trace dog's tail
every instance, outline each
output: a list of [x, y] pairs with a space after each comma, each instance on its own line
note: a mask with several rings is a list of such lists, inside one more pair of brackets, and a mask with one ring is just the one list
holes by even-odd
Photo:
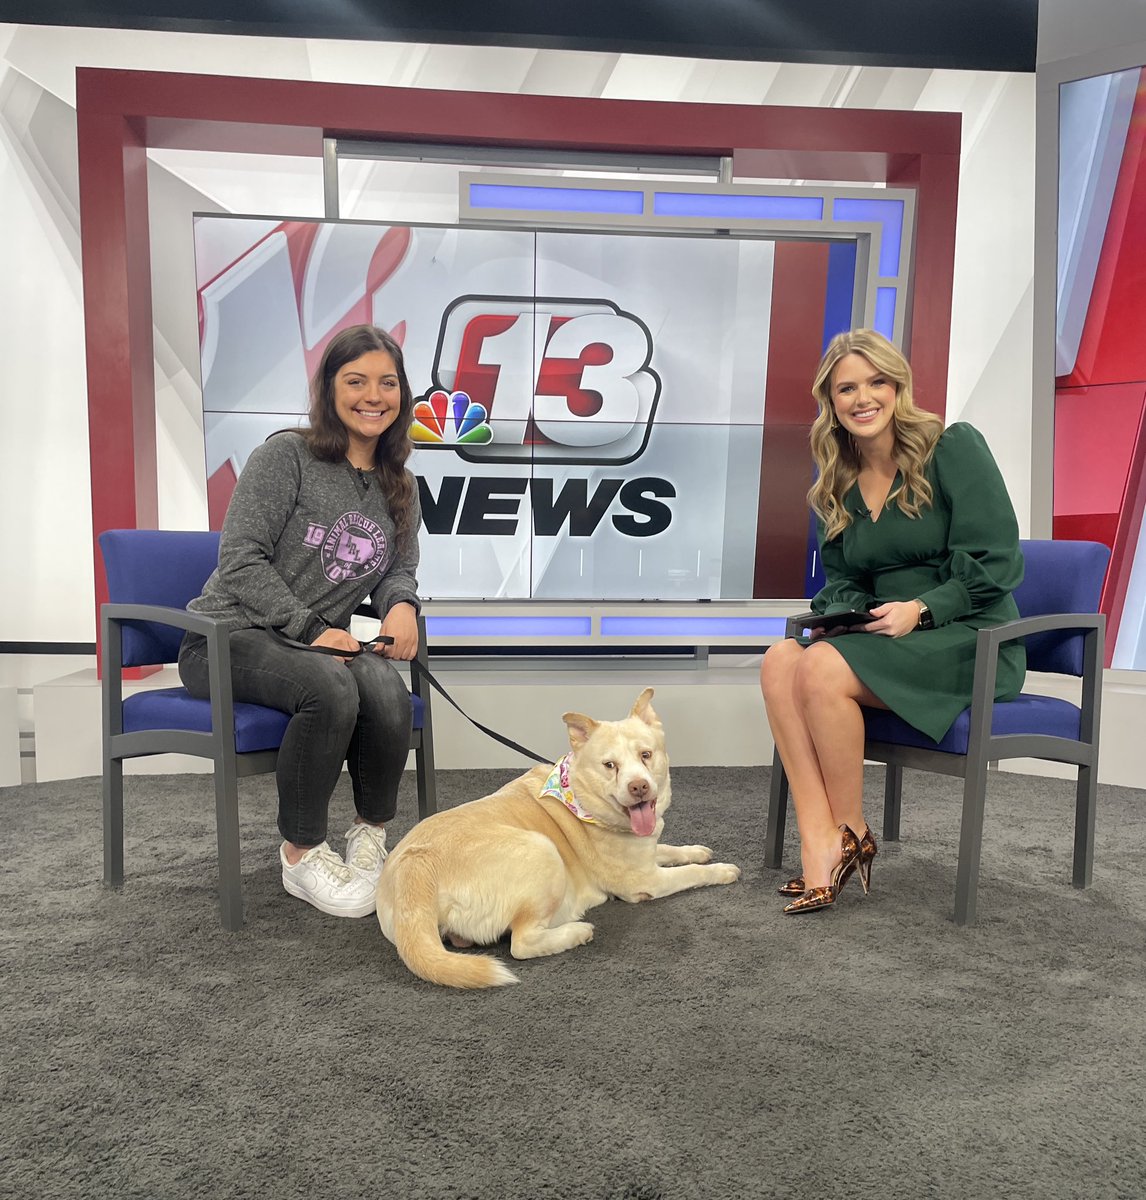
[[437, 865], [431, 853], [412, 847], [392, 864], [387, 864], [385, 870], [398, 873], [398, 879], [391, 878], [394, 900], [394, 943], [403, 962], [416, 975], [432, 983], [463, 989], [490, 988], [519, 982], [517, 976], [493, 956], [455, 953], [446, 949], [442, 942], [437, 919]]

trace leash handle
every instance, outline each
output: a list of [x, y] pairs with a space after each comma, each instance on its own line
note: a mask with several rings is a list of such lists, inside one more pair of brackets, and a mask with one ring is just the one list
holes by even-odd
[[435, 678], [424, 664], [416, 658], [410, 661], [411, 671], [416, 670], [418, 674], [470, 723], [495, 741], [541, 764], [551, 765], [553, 760], [549, 757], [541, 755], [500, 734], [468, 715]]
[[361, 647], [357, 650], [349, 650], [303, 643], [286, 637], [280, 630], [267, 626], [267, 630], [275, 640], [289, 648], [341, 658], [353, 658], [369, 651], [374, 645], [392, 645], [394, 640], [392, 636], [386, 635], [380, 635], [367, 641], [358, 643]]
[[[408, 662], [412, 672], [416, 670], [420, 676], [469, 722], [492, 739], [512, 750], [541, 764], [550, 764], [552, 760], [535, 752], [504, 736], [469, 716], [436, 679], [422, 662], [415, 658]], [[369, 651], [372, 646], [393, 644], [393, 636], [382, 635], [360, 644], [360, 650], [354, 651], [303, 643], [286, 637], [280, 630], [267, 626], [267, 630], [279, 644], [301, 651], [342, 658], [353, 658]]]

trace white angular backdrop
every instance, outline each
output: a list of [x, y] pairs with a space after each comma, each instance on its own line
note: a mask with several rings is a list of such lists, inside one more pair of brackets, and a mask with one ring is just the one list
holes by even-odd
[[[74, 82], [76, 66], [185, 71], [389, 85], [683, 101], [953, 111], [963, 113], [963, 148], [955, 270], [948, 419], [969, 419], [983, 430], [1000, 460], [1024, 533], [1029, 526], [1033, 228], [1034, 77], [1016, 74], [754, 63], [520, 49], [248, 38], [134, 31], [0, 25], [0, 405], [0, 499], [6, 512], [5, 585], [0, 591], [0, 641], [93, 641], [89, 481], [75, 147]], [[169, 527], [206, 527], [206, 509], [190, 213], [218, 211], [301, 217], [323, 215], [319, 160], [251, 159], [238, 156], [153, 152], [150, 173], [161, 523]], [[453, 169], [361, 163], [343, 172], [342, 216], [419, 221], [454, 221], [457, 191]]]

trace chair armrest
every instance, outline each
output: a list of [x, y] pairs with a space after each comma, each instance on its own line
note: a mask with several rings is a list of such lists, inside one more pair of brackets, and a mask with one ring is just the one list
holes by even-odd
[[[976, 643], [975, 689], [973, 693], [972, 714], [981, 696], [979, 688], [981, 670], [985, 671], [989, 686], [988, 693], [993, 704], [994, 686], [999, 652], [1003, 644], [1037, 633], [1076, 630], [1103, 633], [1105, 626], [1105, 615], [1100, 613], [1063, 613], [1021, 618], [979, 630]], [[1089, 661], [1082, 677], [1087, 679], [1092, 672]]]
[[1084, 741], [1094, 740], [1101, 695], [1102, 655], [1106, 617], [1103, 613], [1063, 613], [1021, 618], [981, 630], [977, 632], [974, 678], [970, 711], [970, 743], [990, 741], [999, 651], [1003, 644], [1032, 634], [1073, 630], [1087, 633], [1082, 672], [1081, 733]]
[[1099, 629], [1104, 625], [1105, 617], [1099, 613], [1063, 613], [1020, 618], [978, 631], [976, 654], [993, 645], [996, 653], [1003, 643], [1037, 633], [1073, 630]]
[[178, 628], [210, 638], [213, 632], [225, 626], [216, 618], [182, 609], [157, 605], [113, 603], [106, 603], [101, 606], [101, 615], [109, 621], [119, 624], [137, 621], [146, 621]]
[[168, 606], [140, 604], [106, 603], [100, 607], [101, 637], [101, 683], [104, 699], [104, 737], [122, 732], [122, 625], [140, 622], [150, 622], [201, 634], [206, 640], [213, 729], [233, 729], [234, 722], [229, 639], [230, 627], [216, 618]]
[[140, 622], [156, 623], [199, 634], [205, 638], [213, 692], [215, 688], [216, 666], [224, 666], [228, 693], [230, 692], [229, 627], [217, 618], [168, 606], [142, 604], [104, 603], [100, 608], [101, 628], [101, 672], [105, 679], [119, 679], [123, 667], [122, 656], [122, 625]]

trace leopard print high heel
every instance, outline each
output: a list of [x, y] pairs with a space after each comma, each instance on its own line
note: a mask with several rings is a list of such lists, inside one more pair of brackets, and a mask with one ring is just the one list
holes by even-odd
[[841, 824], [841, 859], [831, 871], [828, 886], [811, 888], [785, 906], [783, 912], [789, 915], [820, 910], [832, 906], [848, 877], [857, 868], [860, 858], [860, 841], [848, 826]]
[[[860, 842], [860, 861], [858, 867], [860, 879], [865, 895], [870, 891], [871, 863], [878, 851], [878, 846], [868, 826]], [[805, 889], [803, 875], [791, 879], [777, 889], [779, 895], [793, 897], [802, 895]]]

